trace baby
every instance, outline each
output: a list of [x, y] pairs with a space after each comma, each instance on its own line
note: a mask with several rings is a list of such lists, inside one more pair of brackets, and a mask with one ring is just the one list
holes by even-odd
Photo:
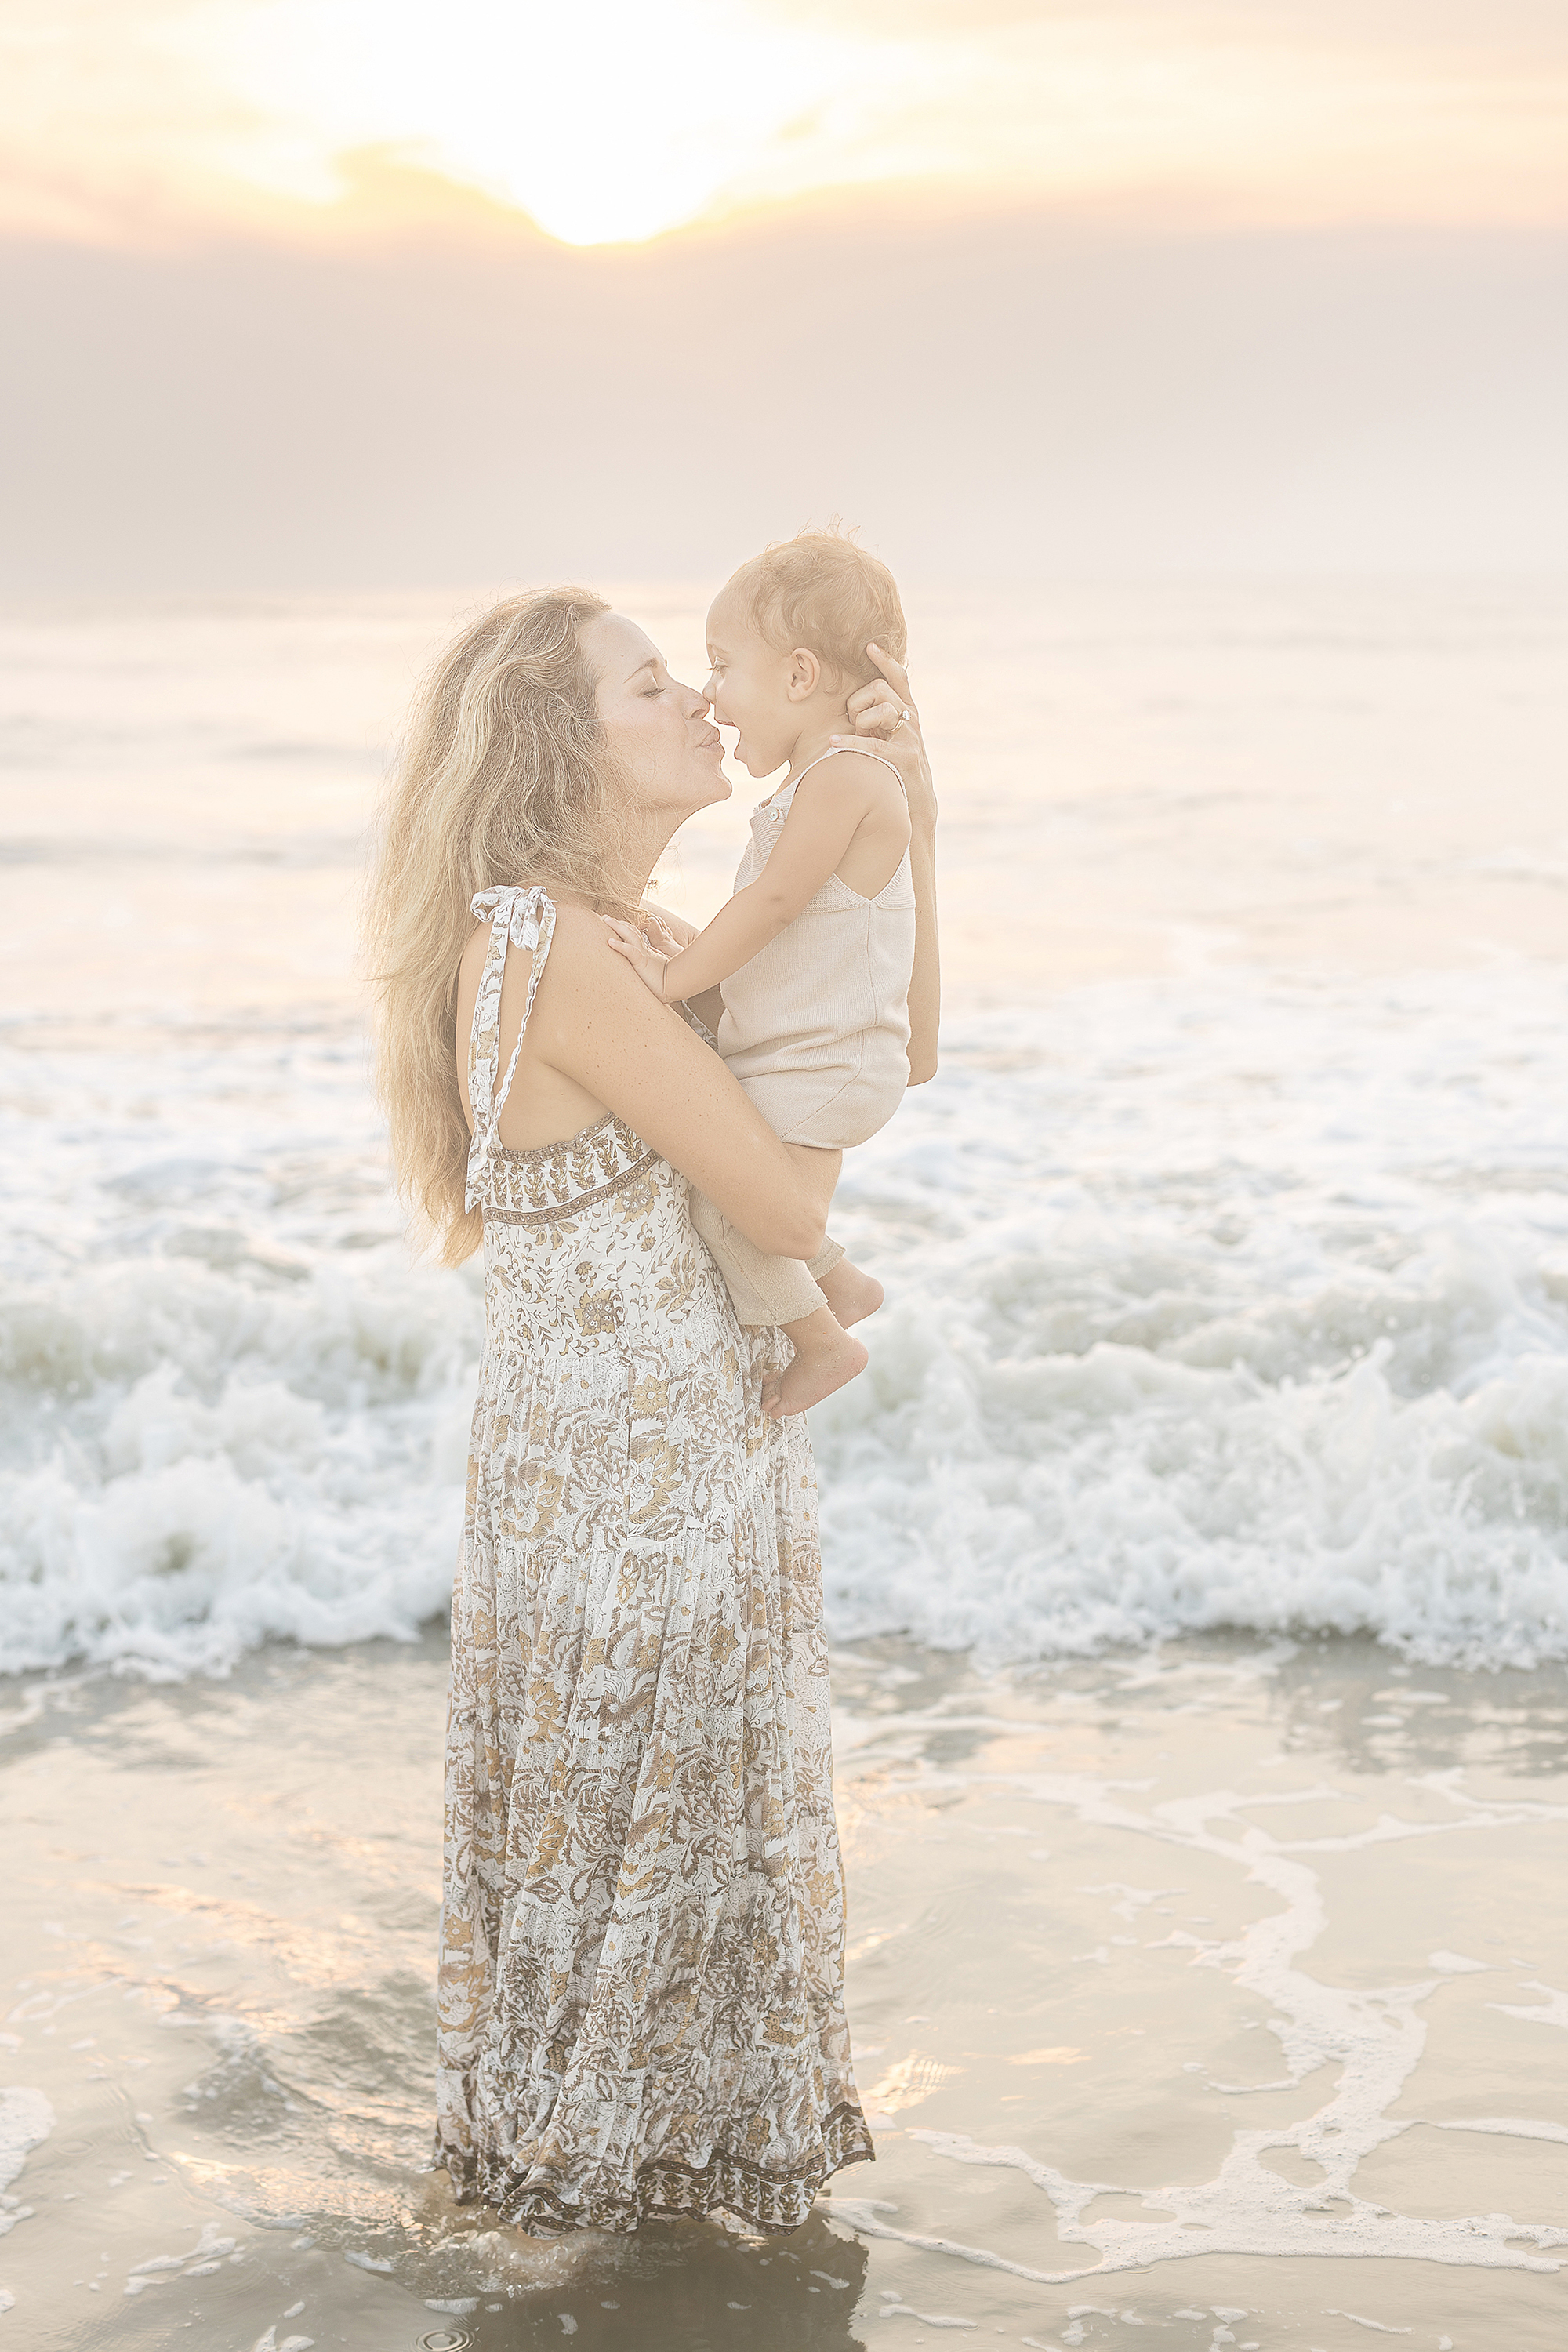
[[[719, 593], [708, 614], [710, 699], [717, 722], [738, 730], [737, 756], [759, 778], [789, 762], [784, 782], [752, 813], [752, 839], [726, 908], [684, 948], [661, 930], [668, 954], [658, 952], [634, 926], [611, 922], [612, 940], [656, 994], [712, 1016], [721, 998], [716, 1042], [730, 1068], [803, 1169], [826, 1213], [846, 1148], [867, 1140], [891, 1118], [910, 1078], [909, 997], [917, 929], [909, 813], [898, 769], [869, 747], [834, 746], [833, 736], [854, 733], [847, 699], [876, 676], [868, 644], [903, 661], [907, 629], [889, 569], [837, 533], [806, 532], [743, 565]], [[692, 1198], [691, 1219], [718, 1263], [743, 1325], [783, 1325], [795, 1351], [785, 1372], [763, 1386], [763, 1407], [775, 1418], [805, 1411], [863, 1370], [868, 1352], [844, 1328], [879, 1307], [882, 1292], [830, 1238], [809, 1265], [763, 1254], [700, 1193]]]

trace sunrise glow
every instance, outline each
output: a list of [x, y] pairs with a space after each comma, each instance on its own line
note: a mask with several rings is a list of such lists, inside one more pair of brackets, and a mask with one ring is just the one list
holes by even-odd
[[[821, 27], [794, 27], [713, 0], [668, 0], [654, 10], [635, 0], [599, 0], [591, 10], [520, 0], [451, 0], [438, 11], [398, 0], [284, 0], [269, 9], [214, 8], [172, 37], [187, 58], [200, 57], [257, 109], [265, 125], [249, 143], [246, 167], [280, 189], [325, 200], [336, 192], [335, 155], [374, 145], [500, 196], [568, 245], [644, 240], [703, 213], [723, 191], [745, 188], [758, 159], [777, 152], [786, 158], [785, 177], [810, 181], [824, 141], [857, 142], [890, 108], [923, 96], [921, 56], [898, 43], [853, 41]], [[935, 157], [909, 154], [915, 169]]]
[[948, 206], [995, 203], [1120, 208], [1155, 220], [1548, 222], [1568, 214], [1568, 32], [1533, 0], [1500, 0], [1492, 11], [1327, 1], [1310, 10], [1236, 5], [972, 6], [948, 0], [895, 8], [884, 0], [598, 0], [591, 9], [541, 0], [16, 0], [0, 32], [0, 228], [113, 240], [235, 221], [330, 229], [353, 193], [363, 211], [366, 155], [524, 219], [568, 247], [644, 242], [691, 224], [855, 188], [896, 187]]

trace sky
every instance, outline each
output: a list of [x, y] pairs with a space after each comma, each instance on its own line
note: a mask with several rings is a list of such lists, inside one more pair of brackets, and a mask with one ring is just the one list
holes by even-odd
[[1568, 492], [1556, 424], [1568, 386], [1568, 12], [1560, 0], [9, 0], [0, 29], [0, 292], [22, 362], [6, 378], [7, 590], [405, 584], [585, 572], [697, 577], [735, 551], [838, 510], [899, 561], [966, 576], [1120, 569], [1552, 568], [1568, 542]]

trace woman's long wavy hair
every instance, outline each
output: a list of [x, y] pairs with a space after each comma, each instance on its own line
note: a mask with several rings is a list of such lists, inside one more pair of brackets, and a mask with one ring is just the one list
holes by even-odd
[[482, 1218], [463, 1207], [469, 1136], [454, 1058], [458, 965], [473, 929], [470, 898], [487, 887], [537, 883], [584, 898], [605, 911], [629, 914], [639, 887], [627, 872], [624, 844], [625, 792], [611, 770], [596, 702], [596, 677], [581, 646], [584, 625], [610, 608], [590, 591], [565, 589], [508, 597], [467, 627], [422, 681], [383, 810], [364, 906], [364, 941], [376, 1012], [374, 1081], [386, 1117], [398, 1190], [434, 1233], [445, 1262], [460, 1264], [481, 1242]]

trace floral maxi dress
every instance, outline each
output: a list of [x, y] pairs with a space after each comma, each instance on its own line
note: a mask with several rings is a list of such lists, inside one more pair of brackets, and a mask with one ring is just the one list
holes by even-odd
[[554, 1146], [509, 1151], [496, 1131], [518, 1055], [497, 1088], [500, 999], [508, 943], [534, 951], [528, 1010], [548, 954], [555, 911], [542, 891], [507, 888], [474, 898], [492, 929], [475, 1013], [469, 1069], [474, 1126], [468, 1197], [483, 1208], [487, 1322], [454, 1600], [439, 1979], [437, 2153], [463, 2200], [478, 2197], [528, 2231], [631, 2231], [647, 2219], [727, 2209], [767, 2232], [797, 2228], [827, 2175], [873, 2152], [853, 2080], [842, 1990], [844, 1899], [835, 1818], [813, 1465], [804, 1422], [763, 1417], [758, 1391], [776, 1336], [742, 1334], [711, 1262], [688, 1223], [688, 1182], [614, 1115]]

